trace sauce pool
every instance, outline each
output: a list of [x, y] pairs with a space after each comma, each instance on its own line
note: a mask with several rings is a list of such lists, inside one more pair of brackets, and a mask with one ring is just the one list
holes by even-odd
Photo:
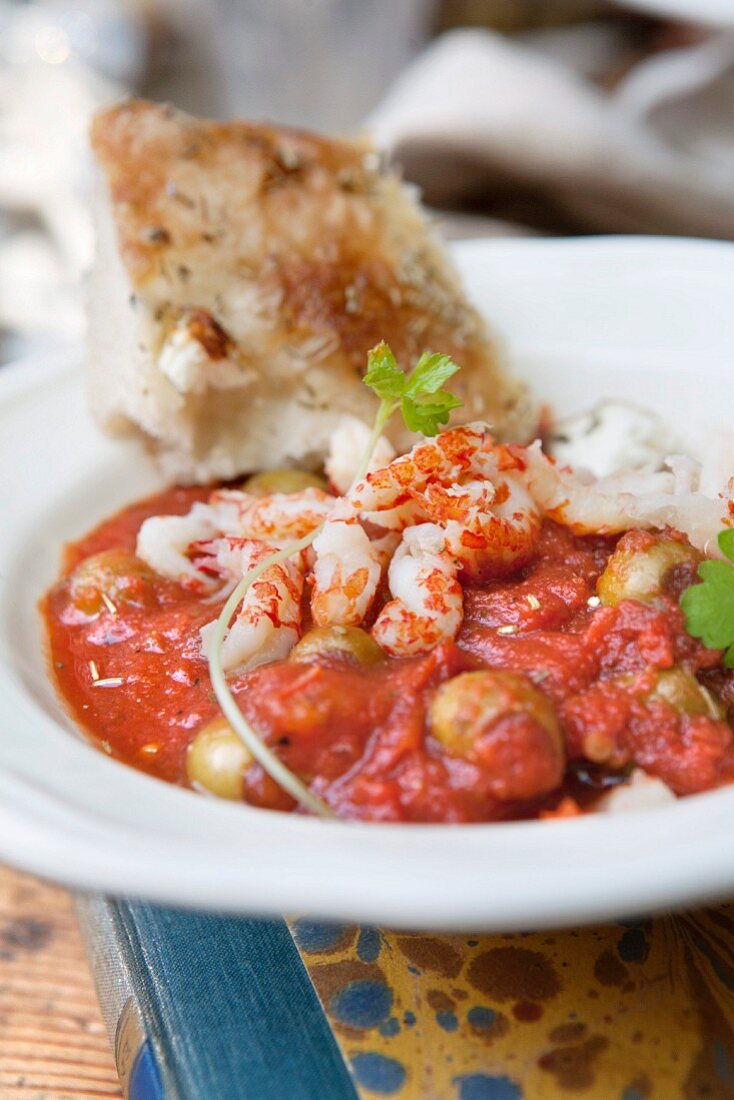
[[[731, 727], [721, 717], [681, 713], [651, 691], [660, 671], [680, 667], [699, 678], [717, 674], [721, 657], [687, 635], [675, 590], [650, 604], [626, 599], [615, 607], [599, 607], [595, 585], [618, 540], [575, 537], [565, 529], [546, 521], [533, 561], [513, 576], [465, 589], [465, 618], [456, 642], [442, 643], [428, 655], [359, 668], [338, 657], [305, 663], [283, 661], [261, 666], [231, 682], [239, 704], [262, 738], [342, 816], [369, 820], [471, 822], [575, 813], [639, 765], [683, 796], [731, 781], [734, 762]], [[167, 781], [187, 786], [186, 753], [197, 732], [220, 714], [199, 642], [199, 629], [218, 615], [222, 601], [201, 598], [132, 560], [139, 526], [150, 515], [186, 513], [194, 501], [207, 499], [210, 489], [174, 488], [119, 512], [67, 549], [64, 575], [43, 601], [52, 672], [68, 711], [92, 740], [111, 756]], [[431, 732], [428, 710], [439, 686], [461, 673], [482, 669], [510, 671], [524, 676], [555, 708], [565, 744], [566, 766], [552, 790], [526, 798], [544, 764], [539, 744], [515, 722], [496, 738], [481, 760], [450, 754]], [[271, 809], [294, 810], [293, 801], [253, 762], [243, 776], [242, 798], [250, 804]], [[115, 581], [105, 596], [84, 579], [84, 561], [103, 552], [118, 553]], [[650, 537], [633, 531], [626, 540]]]

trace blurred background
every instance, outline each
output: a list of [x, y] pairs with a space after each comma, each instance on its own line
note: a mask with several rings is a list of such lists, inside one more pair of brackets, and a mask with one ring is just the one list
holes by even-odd
[[367, 129], [436, 210], [449, 235], [506, 234], [663, 233], [734, 238], [734, 0], [434, 0], [0, 0], [0, 361], [83, 335], [83, 279], [93, 248], [89, 203], [93, 173], [85, 142], [88, 118], [96, 108], [129, 93], [165, 100], [196, 113], [221, 117], [238, 115], [346, 133]]

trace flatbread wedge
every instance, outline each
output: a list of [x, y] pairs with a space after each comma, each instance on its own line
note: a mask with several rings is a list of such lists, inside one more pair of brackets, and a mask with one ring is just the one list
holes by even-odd
[[[91, 143], [101, 170], [96, 208], [98, 247], [90, 287], [89, 376], [93, 408], [106, 429], [142, 432], [169, 475], [183, 482], [228, 479], [255, 468], [317, 463], [327, 451], [329, 435], [345, 412], [371, 423], [376, 401], [361, 383], [368, 349], [386, 339], [405, 369], [425, 350], [448, 353], [463, 366], [451, 386], [466, 405], [455, 419], [487, 418], [501, 437], [524, 441], [536, 427], [536, 411], [523, 386], [502, 370], [483, 322], [465, 298], [452, 265], [411, 191], [364, 140], [348, 141], [255, 123], [200, 121], [167, 106], [132, 100], [103, 111], [93, 121]], [[404, 450], [415, 440], [395, 421], [390, 433], [394, 444]]]

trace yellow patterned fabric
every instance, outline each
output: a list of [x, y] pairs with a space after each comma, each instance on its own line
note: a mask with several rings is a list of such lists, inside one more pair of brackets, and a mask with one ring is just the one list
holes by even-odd
[[573, 931], [507, 935], [422, 935], [326, 924], [305, 919], [291, 921], [292, 933], [362, 1098], [391, 1097], [395, 1100], [563, 1100], [717, 1100], [734, 1096], [734, 904], [695, 913], [652, 920], [635, 920]]

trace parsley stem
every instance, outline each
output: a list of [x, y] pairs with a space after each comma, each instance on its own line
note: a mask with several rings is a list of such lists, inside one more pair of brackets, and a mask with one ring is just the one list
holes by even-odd
[[366, 476], [375, 448], [386, 424], [398, 406], [398, 402], [382, 399], [380, 403], [368, 444], [357, 472], [352, 483], [352, 488]]
[[252, 755], [269, 775], [298, 802], [318, 816], [327, 817], [335, 816], [325, 802], [311, 792], [308, 788], [271, 750], [261, 739], [246, 719], [233, 696], [222, 665], [222, 644], [232, 617], [251, 584], [268, 568], [285, 560], [309, 546], [313, 542], [321, 527], [303, 538], [284, 547], [259, 563], [244, 576], [230, 595], [219, 616], [212, 639], [209, 660], [210, 677], [215, 694], [226, 718]]
[[[243, 576], [228, 598], [218, 618], [212, 639], [208, 661], [212, 686], [225, 718], [255, 759], [272, 778], [298, 802], [317, 816], [333, 818], [335, 814], [322, 799], [312, 793], [309, 789], [277, 756], [262, 740], [244, 716], [232, 693], [222, 665], [222, 645], [232, 618], [251, 585], [266, 569], [285, 560], [307, 548], [314, 542], [325, 524], [321, 523], [318, 527], [298, 541], [292, 542], [263, 560]], [[377, 442], [387, 421], [397, 407], [397, 403], [381, 400], [371, 435], [353, 484], [357, 484], [365, 476]]]

